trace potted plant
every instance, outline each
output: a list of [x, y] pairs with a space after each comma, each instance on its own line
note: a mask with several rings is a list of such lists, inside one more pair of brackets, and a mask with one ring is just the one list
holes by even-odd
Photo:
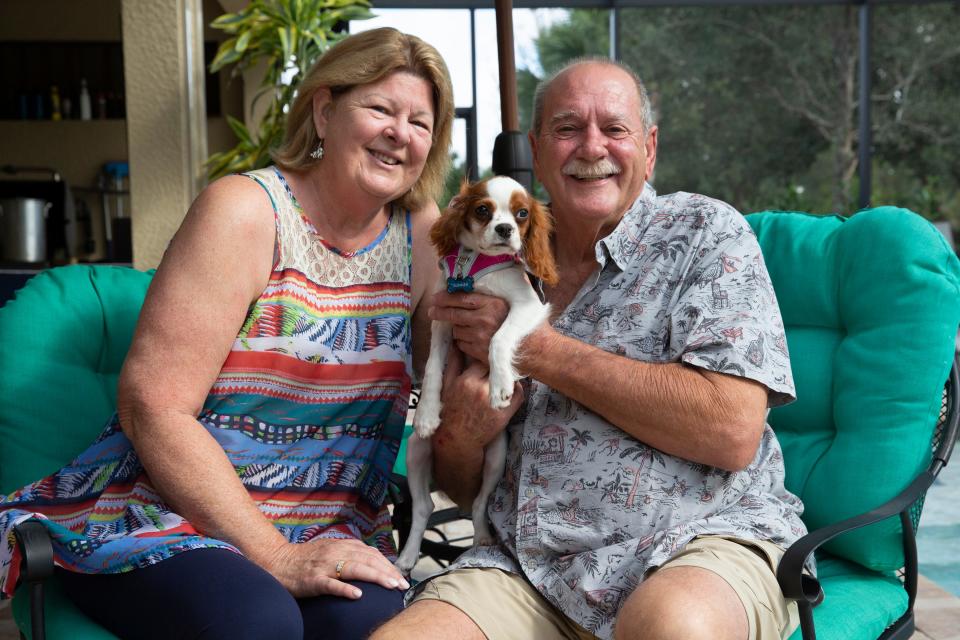
[[214, 74], [228, 65], [234, 65], [231, 74], [234, 78], [261, 61], [266, 64], [266, 73], [255, 100], [268, 99], [269, 104], [260, 122], [249, 128], [235, 117], [227, 116], [228, 123], [238, 140], [237, 146], [226, 151], [212, 154], [206, 163], [208, 178], [212, 180], [224, 175], [260, 168], [270, 163], [269, 151], [281, 142], [284, 130], [286, 113], [296, 95], [296, 88], [307, 71], [329, 46], [346, 36], [343, 27], [351, 20], [372, 18], [369, 0], [252, 0], [243, 10], [218, 17], [211, 26], [230, 35], [220, 46], [209, 68]]

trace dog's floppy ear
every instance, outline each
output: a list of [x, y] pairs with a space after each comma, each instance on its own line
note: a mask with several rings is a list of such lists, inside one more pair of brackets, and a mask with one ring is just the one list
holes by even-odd
[[528, 228], [524, 243], [524, 256], [528, 270], [548, 285], [555, 285], [558, 281], [558, 275], [554, 258], [551, 250], [550, 239], [553, 223], [551, 214], [544, 205], [530, 195], [528, 208], [529, 214]]
[[430, 232], [430, 239], [441, 257], [445, 256], [453, 252], [458, 244], [458, 237], [469, 202], [469, 182], [464, 178], [459, 192], [450, 201], [440, 217], [433, 225]]

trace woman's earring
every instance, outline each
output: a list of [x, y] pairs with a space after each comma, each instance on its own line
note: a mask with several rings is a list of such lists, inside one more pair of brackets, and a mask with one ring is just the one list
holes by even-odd
[[318, 143], [317, 147], [308, 155], [315, 160], [321, 160], [324, 155], [323, 138]]

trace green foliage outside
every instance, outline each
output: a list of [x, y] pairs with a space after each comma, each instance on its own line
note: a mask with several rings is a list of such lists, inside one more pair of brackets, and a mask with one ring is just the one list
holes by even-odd
[[242, 11], [219, 16], [211, 26], [232, 35], [223, 42], [210, 66], [211, 74], [233, 64], [232, 75], [237, 77], [245, 70], [263, 62], [266, 67], [266, 73], [256, 100], [265, 99], [269, 101], [265, 115], [253, 131], [236, 118], [228, 116], [228, 123], [239, 141], [233, 149], [211, 155], [207, 162], [207, 173], [210, 180], [229, 174], [260, 168], [270, 164], [270, 151], [279, 145], [283, 137], [286, 112], [296, 96], [296, 88], [307, 71], [326, 49], [347, 34], [335, 32], [338, 26], [349, 21], [372, 17], [367, 0], [252, 0]]
[[[849, 213], [856, 210], [858, 157], [857, 8], [842, 6], [767, 6], [755, 7], [621, 9], [621, 56], [645, 79], [660, 126], [660, 151], [654, 183], [660, 192], [695, 191], [722, 198], [745, 212], [770, 208]], [[906, 206], [931, 219], [948, 219], [960, 228], [960, 42], [960, 7], [954, 3], [878, 6], [874, 9], [873, 50], [873, 203]], [[549, 73], [577, 55], [606, 55], [609, 50], [608, 12], [573, 9], [568, 22], [555, 24], [541, 32], [536, 44], [544, 72]], [[517, 71], [522, 127], [529, 127], [532, 96], [538, 77], [529, 69]]]
[[[437, 203], [442, 210], [450, 200], [459, 190], [466, 174], [466, 160], [459, 158], [458, 154], [452, 151], [451, 156], [450, 169], [445, 182], [443, 195]], [[493, 175], [492, 169], [488, 167], [480, 172], [479, 180], [485, 179]]]

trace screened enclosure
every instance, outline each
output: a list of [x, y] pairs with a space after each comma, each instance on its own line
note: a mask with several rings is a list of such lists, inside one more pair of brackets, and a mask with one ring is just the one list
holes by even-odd
[[[912, 209], [927, 218], [960, 224], [960, 36], [960, 2], [899, 2], [683, 0], [573, 0], [539, 3], [517, 0], [513, 12], [520, 129], [529, 127], [532, 94], [537, 81], [575, 56], [594, 55], [612, 56], [633, 66], [648, 87], [660, 130], [660, 147], [654, 185], [660, 192], [695, 191], [726, 200], [745, 212], [771, 208], [848, 213], [869, 205], [892, 204]], [[420, 1], [386, 0], [374, 3], [375, 20], [352, 23], [352, 31], [388, 24], [421, 36], [438, 47], [451, 65], [458, 109], [453, 186], [465, 172], [480, 176], [489, 170], [493, 139], [500, 131], [493, 1]]]

